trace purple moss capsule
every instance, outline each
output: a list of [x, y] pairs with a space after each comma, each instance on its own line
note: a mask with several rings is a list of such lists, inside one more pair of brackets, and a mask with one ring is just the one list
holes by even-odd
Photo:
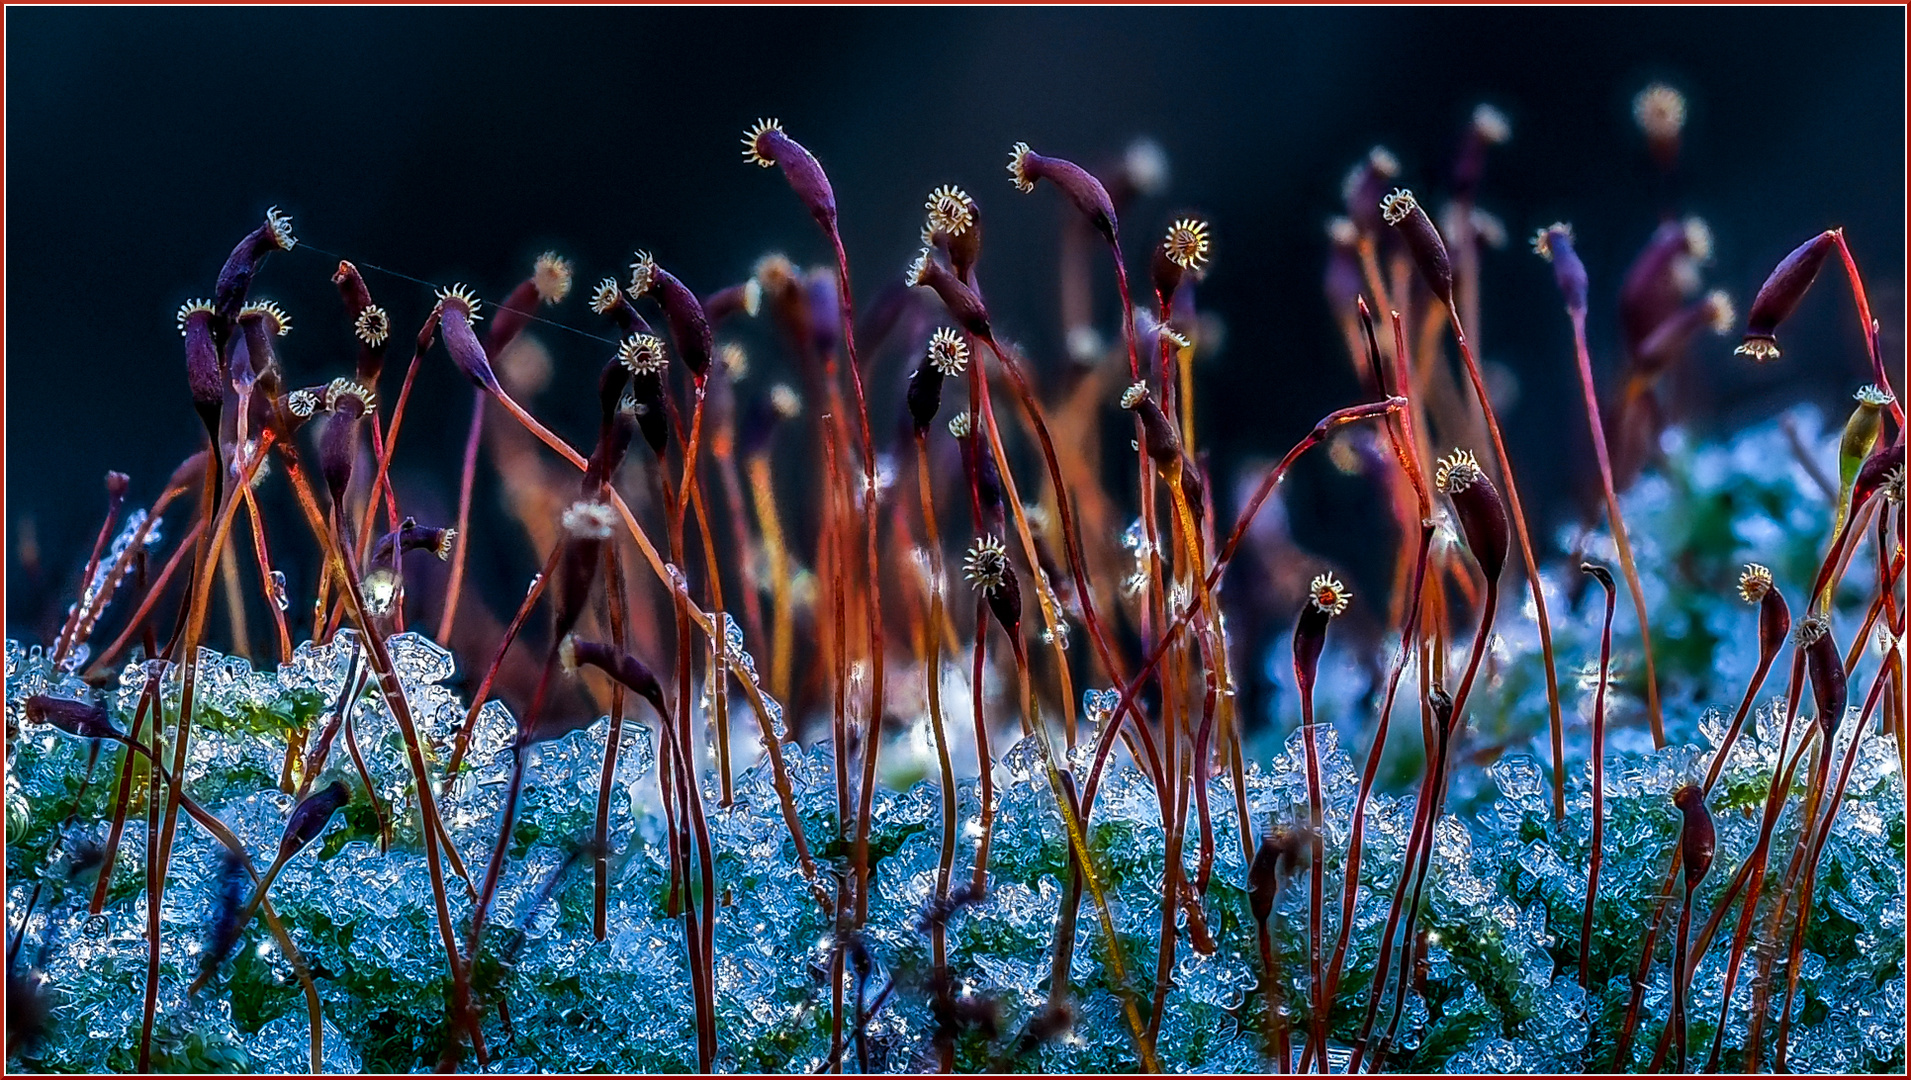
[[1759, 361], [1775, 361], [1781, 354], [1775, 338], [1776, 327], [1792, 314], [1813, 282], [1836, 242], [1836, 232], [1828, 230], [1811, 238], [1793, 250], [1775, 268], [1758, 291], [1748, 312], [1744, 341], [1735, 351]]
[[632, 274], [628, 292], [632, 300], [652, 295], [663, 309], [668, 327], [686, 367], [700, 385], [704, 380], [714, 353], [713, 335], [710, 321], [701, 303], [692, 291], [670, 272], [664, 269], [645, 251], [638, 251], [631, 267]]
[[1181, 456], [1181, 443], [1177, 432], [1144, 383], [1136, 382], [1126, 389], [1120, 399], [1121, 408], [1136, 413], [1142, 428], [1144, 447], [1160, 468], [1167, 469], [1179, 463]]
[[1705, 222], [1696, 216], [1661, 223], [1628, 269], [1621, 283], [1617, 305], [1627, 350], [1637, 354], [1648, 335], [1672, 315], [1697, 287], [1697, 265], [1711, 258], [1712, 234]]
[[710, 324], [714, 327], [738, 315], [754, 318], [760, 312], [763, 296], [762, 284], [753, 277], [745, 281], [719, 290], [702, 298], [701, 304]]
[[1205, 274], [1211, 246], [1209, 227], [1205, 221], [1190, 217], [1176, 220], [1169, 228], [1162, 242], [1156, 246], [1151, 261], [1152, 284], [1158, 296], [1165, 301], [1173, 297], [1185, 277], [1190, 275], [1199, 281]]
[[978, 203], [959, 187], [944, 185], [931, 193], [925, 204], [926, 218], [923, 234], [924, 246], [939, 246], [946, 252], [956, 276], [966, 282], [971, 279], [973, 268], [979, 257], [981, 241], [981, 223]]
[[1712, 864], [1716, 847], [1716, 833], [1710, 813], [1705, 804], [1703, 790], [1695, 784], [1685, 784], [1674, 793], [1673, 801], [1681, 812], [1683, 819], [1680, 841], [1685, 880], [1688, 891], [1695, 889], [1706, 876]]
[[458, 534], [456, 528], [430, 528], [420, 525], [414, 518], [407, 517], [402, 520], [399, 528], [383, 534], [373, 548], [373, 563], [386, 563], [403, 554], [415, 551], [429, 551], [442, 561], [447, 559]]
[[1538, 232], [1533, 242], [1535, 252], [1552, 264], [1557, 284], [1569, 312], [1582, 315], [1586, 312], [1589, 287], [1587, 273], [1573, 246], [1573, 237], [1570, 224], [1556, 223]]
[[500, 356], [529, 323], [539, 305], [553, 305], [560, 302], [569, 294], [572, 284], [572, 270], [569, 262], [548, 250], [536, 258], [532, 274], [514, 288], [496, 308], [484, 345], [488, 356]]
[[1299, 829], [1275, 828], [1264, 835], [1249, 866], [1247, 880], [1251, 911], [1258, 925], [1264, 923], [1271, 913], [1284, 882], [1291, 879], [1309, 859], [1311, 849], [1307, 832]]
[[574, 628], [586, 605], [601, 559], [603, 547], [612, 535], [618, 519], [615, 512], [608, 504], [580, 499], [563, 512], [561, 522], [565, 535], [561, 542], [565, 547], [558, 561], [552, 592], [555, 616], [554, 638], [561, 641]]
[[370, 410], [375, 400], [371, 392], [363, 386], [341, 377], [329, 384], [325, 393], [324, 408], [330, 415], [320, 439], [319, 454], [321, 471], [335, 506], [342, 507], [346, 489], [349, 484], [358, 449], [358, 432], [360, 421]]
[[246, 888], [249, 877], [244, 860], [230, 849], [222, 849], [217, 876], [212, 915], [207, 925], [207, 931], [199, 966], [202, 978], [210, 978], [237, 942], [242, 929], [239, 919], [245, 904]]
[[565, 637], [560, 646], [560, 661], [566, 673], [574, 673], [580, 666], [595, 666], [651, 704], [661, 718], [668, 717], [669, 713], [660, 682], [652, 671], [638, 659], [605, 643], [582, 640], [573, 635]]
[[1118, 226], [1114, 205], [1104, 185], [1084, 168], [1064, 159], [1036, 154], [1026, 143], [1018, 142], [1011, 148], [1008, 170], [1015, 187], [1024, 192], [1032, 192], [1037, 180], [1047, 180], [1061, 190], [1085, 216], [1092, 228], [1111, 243], [1116, 242]]
[[805, 323], [809, 330], [811, 356], [826, 357], [832, 355], [840, 345], [842, 337], [842, 313], [841, 298], [835, 273], [825, 268], [815, 267], [803, 280], [803, 301], [806, 313]]
[[1736, 319], [1736, 313], [1729, 297], [1723, 290], [1714, 290], [1703, 298], [1681, 308], [1666, 318], [1634, 348], [1633, 372], [1641, 377], [1656, 375], [1667, 369], [1681, 356], [1692, 337], [1707, 328], [1718, 334], [1729, 333]]
[[1473, 454], [1464, 450], [1457, 450], [1437, 464], [1435, 485], [1451, 502], [1468, 546], [1489, 581], [1497, 580], [1503, 570], [1509, 547], [1509, 522], [1504, 505], [1496, 489], [1485, 476]]
[[625, 456], [637, 430], [636, 403], [634, 395], [625, 394], [620, 402], [620, 407], [614, 409], [600, 432], [599, 442], [588, 462], [581, 490], [587, 499], [596, 499], [602, 497]]
[[121, 735], [111, 723], [104, 705], [67, 698], [42, 694], [29, 697], [24, 706], [27, 719], [31, 722], [50, 725], [61, 731], [82, 739], [121, 739]]
[[1811, 680], [1817, 720], [1829, 744], [1844, 716], [1847, 703], [1847, 675], [1831, 630], [1828, 615], [1808, 616], [1798, 627], [1798, 642], [1805, 651], [1806, 668]]
[[1398, 159], [1383, 146], [1376, 146], [1349, 171], [1343, 181], [1342, 194], [1348, 216], [1359, 232], [1373, 235], [1383, 223], [1380, 208], [1388, 185], [1400, 171]]
[[299, 803], [290, 813], [281, 841], [278, 860], [282, 862], [295, 855], [319, 835], [333, 814], [349, 801], [349, 790], [343, 782], [334, 780], [328, 786]]
[[1397, 189], [1381, 202], [1382, 220], [1399, 231], [1424, 281], [1437, 298], [1451, 306], [1454, 280], [1450, 257], [1445, 244], [1434, 224], [1409, 189]]
[[1312, 692], [1329, 622], [1347, 608], [1352, 595], [1333, 574], [1321, 574], [1311, 580], [1308, 591], [1309, 595], [1296, 622], [1292, 649], [1294, 670], [1299, 691], [1304, 695]]
[[[235, 347], [233, 356], [235, 364], [242, 350], [249, 362], [246, 368], [253, 377], [261, 377], [278, 367], [278, 361], [273, 343], [274, 339], [288, 334], [291, 329], [291, 321], [284, 311], [271, 301], [256, 301], [248, 303], [241, 308], [236, 320], [240, 333], [240, 343], [244, 348]], [[234, 376], [242, 374], [235, 369]]]
[[291, 251], [296, 245], [290, 218], [273, 207], [266, 212], [264, 223], [240, 241], [230, 254], [218, 275], [213, 304], [214, 310], [225, 319], [234, 318], [244, 304], [253, 278], [266, 256], [276, 251]]
[[477, 338], [472, 324], [479, 319], [479, 300], [460, 283], [437, 292], [437, 308], [440, 334], [448, 354], [461, 372], [477, 386], [494, 394], [502, 394], [502, 389], [493, 371], [487, 355]]
[[834, 235], [837, 217], [836, 203], [830, 183], [819, 162], [809, 151], [786, 134], [777, 119], [760, 120], [743, 136], [744, 160], [764, 168], [779, 166], [795, 194], [825, 231]]
[[626, 338], [619, 348], [618, 361], [630, 374], [629, 394], [630, 408], [652, 451], [661, 458], [667, 449], [669, 436], [669, 420], [661, 374], [668, 362], [664, 341], [655, 335], [640, 333]]
[[1455, 194], [1470, 201], [1478, 188], [1484, 174], [1487, 149], [1491, 146], [1503, 144], [1511, 138], [1511, 126], [1505, 115], [1493, 106], [1482, 103], [1476, 107], [1464, 134], [1454, 165]]
[[1022, 610], [1022, 604], [1019, 580], [1002, 542], [994, 536], [986, 536], [978, 538], [965, 557], [965, 577], [982, 593], [992, 613], [1002, 627], [1012, 638], [1018, 636]]
[[906, 401], [916, 435], [926, 433], [940, 408], [944, 378], [962, 375], [970, 359], [968, 345], [956, 331], [945, 327], [937, 330], [931, 337], [924, 354], [908, 385]]
[[387, 345], [391, 335], [391, 320], [386, 310], [374, 303], [360, 273], [352, 262], [341, 260], [332, 280], [339, 292], [360, 347], [356, 373], [358, 381], [366, 386], [375, 387], [380, 374]]
[[194, 406], [211, 436], [217, 438], [220, 411], [227, 384], [225, 359], [218, 346], [215, 323], [222, 323], [209, 300], [192, 300], [181, 306], [176, 317], [178, 328], [185, 342], [187, 379]]
[[738, 448], [739, 454], [746, 459], [757, 457], [766, 451], [776, 430], [782, 422], [795, 419], [802, 414], [803, 404], [801, 396], [789, 384], [779, 383], [771, 388], [768, 394], [754, 398], [744, 412], [739, 431]]
[[984, 340], [992, 340], [988, 313], [980, 298], [935, 258], [932, 248], [924, 247], [905, 275], [905, 284], [912, 288], [926, 286], [935, 291], [944, 304], [951, 318], [963, 329]]

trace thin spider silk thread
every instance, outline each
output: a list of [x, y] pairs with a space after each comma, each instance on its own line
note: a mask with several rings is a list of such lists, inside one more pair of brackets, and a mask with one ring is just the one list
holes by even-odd
[[[600, 336], [538, 315], [532, 312], [511, 308], [495, 301], [483, 300], [491, 307], [522, 316], [531, 321], [566, 331], [573, 334], [614, 347], [619, 344], [618, 340]], [[374, 271], [418, 285], [436, 294], [444, 288], [432, 282], [406, 273], [363, 261], [351, 259], [352, 263], [359, 268]], [[295, 250], [308, 249], [317, 254], [345, 261], [348, 257], [340, 253], [317, 247], [301, 236]]]

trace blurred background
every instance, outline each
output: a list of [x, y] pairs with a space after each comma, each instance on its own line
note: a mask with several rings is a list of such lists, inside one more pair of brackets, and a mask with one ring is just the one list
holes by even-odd
[[[1591, 353], [1608, 387], [1620, 358], [1614, 303], [1620, 277], [1665, 214], [1699, 213], [1711, 223], [1716, 250], [1704, 278], [1744, 307], [1775, 262], [1814, 231], [1843, 225], [1864, 268], [1892, 367], [1904, 357], [1905, 68], [1902, 8], [1432, 10], [240, 9], [11, 8], [7, 12], [7, 635], [46, 640], [64, 613], [99, 519], [105, 470], [133, 475], [129, 506], [144, 504], [203, 436], [189, 404], [173, 311], [209, 291], [224, 256], [272, 204], [292, 215], [301, 248], [270, 260], [253, 293], [282, 303], [298, 328], [280, 347], [292, 386], [345, 373], [356, 353], [328, 278], [340, 255], [356, 260], [405, 341], [431, 303], [429, 290], [376, 267], [501, 298], [547, 247], [572, 259], [580, 287], [550, 318], [603, 336], [583, 302], [597, 278], [626, 275], [632, 249], [643, 246], [701, 293], [741, 280], [773, 249], [808, 265], [828, 257], [820, 235], [779, 178], [742, 164], [737, 137], [758, 116], [775, 116], [822, 160], [834, 184], [859, 301], [899, 280], [917, 248], [922, 199], [936, 184], [957, 183], [978, 198], [988, 221], [982, 272], [997, 327], [1052, 377], [1066, 365], [1056, 269], [1064, 213], [1055, 192], [1015, 193], [1002, 166], [1013, 141], [1105, 169], [1141, 136], [1165, 150], [1169, 184], [1123, 213], [1131, 274], [1173, 216], [1196, 211], [1213, 223], [1214, 263], [1198, 299], [1226, 328], [1224, 345], [1197, 362], [1201, 432], [1226, 520], [1241, 464], [1280, 454], [1322, 414], [1362, 397], [1321, 283], [1343, 175], [1378, 143], [1431, 209], [1450, 191], [1454, 152], [1477, 104], [1490, 103], [1511, 121], [1512, 140], [1492, 151], [1477, 203], [1504, 223], [1511, 241], [1482, 257], [1481, 355], [1507, 394], [1501, 412], [1540, 538], [1589, 515], [1590, 446], [1558, 292], [1524, 239], [1554, 220], [1571, 221], [1593, 283]], [[1785, 358], [1762, 368], [1730, 355], [1736, 339], [1704, 338], [1675, 386], [1689, 426], [1721, 432], [1803, 400], [1833, 407], [1869, 376], [1843, 280], [1814, 292], [1785, 334]], [[1284, 490], [1296, 542], [1346, 567], [1357, 595], [1385, 596], [1392, 539], [1382, 498], [1315, 455]], [[395, 474], [453, 503], [470, 393], [437, 352], [425, 364]], [[590, 437], [594, 378], [610, 347], [586, 336], [535, 326], [554, 366], [538, 412], [575, 441]], [[471, 581], [502, 603], [518, 596], [536, 558], [481, 479], [475, 527], [519, 539], [472, 552]], [[1658, 171], [1633, 120], [1633, 96], [1656, 80], [1683, 91], [1689, 114], [1677, 171]], [[898, 408], [904, 355], [875, 357], [877, 405]], [[1105, 337], [1117, 334], [1112, 276], [1098, 260], [1094, 320]], [[766, 384], [786, 363], [767, 345], [751, 355]]]

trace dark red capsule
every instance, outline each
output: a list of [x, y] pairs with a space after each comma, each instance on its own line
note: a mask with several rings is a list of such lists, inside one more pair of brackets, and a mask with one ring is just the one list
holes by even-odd
[[1759, 605], [1759, 641], [1761, 661], [1768, 662], [1775, 657], [1790, 631], [1792, 623], [1787, 603], [1774, 584], [1770, 570], [1759, 564], [1747, 564], [1739, 578], [1738, 587], [1741, 598], [1746, 602]]
[[1654, 375], [1666, 370], [1681, 356], [1692, 338], [1707, 327], [1720, 335], [1729, 332], [1736, 316], [1729, 298], [1722, 290], [1715, 290], [1706, 296], [1681, 308], [1665, 319], [1635, 347], [1633, 369], [1640, 376]]
[[1167, 299], [1172, 298], [1184, 279], [1189, 276], [1199, 281], [1205, 274], [1211, 248], [1208, 224], [1204, 221], [1190, 216], [1175, 221], [1167, 231], [1161, 243], [1156, 246], [1151, 262], [1152, 283], [1158, 296]]
[[[654, 453], [661, 457], [668, 448], [669, 417], [662, 377], [667, 361], [666, 347], [662, 339], [652, 334], [639, 333], [626, 338], [620, 345], [618, 359], [630, 374], [628, 406]], [[619, 408], [625, 408], [620, 398]]]
[[1292, 650], [1297, 687], [1303, 695], [1311, 694], [1316, 679], [1319, 659], [1323, 650], [1327, 628], [1331, 620], [1345, 610], [1352, 595], [1333, 574], [1320, 574], [1310, 582], [1308, 598], [1296, 622]]
[[1668, 220], [1660, 225], [1628, 268], [1622, 282], [1617, 304], [1627, 349], [1636, 354], [1650, 333], [1672, 316], [1696, 286], [1696, 265], [1709, 259], [1712, 247], [1712, 234], [1704, 221], [1696, 216], [1681, 220]]
[[1713, 821], [1704, 801], [1704, 793], [1698, 785], [1686, 784], [1673, 794], [1673, 801], [1684, 817], [1680, 840], [1683, 866], [1687, 890], [1695, 889], [1708, 873], [1714, 857], [1716, 846], [1716, 835]]
[[1453, 272], [1446, 246], [1436, 227], [1409, 189], [1397, 189], [1381, 202], [1382, 220], [1399, 231], [1426, 285], [1442, 302], [1451, 305], [1453, 289]]
[[748, 280], [719, 290], [702, 298], [701, 304], [710, 324], [714, 327], [737, 315], [754, 317], [760, 312], [763, 296], [762, 284], [753, 276]]
[[1744, 341], [1735, 351], [1759, 361], [1775, 360], [1781, 355], [1775, 337], [1776, 327], [1792, 314], [1813, 282], [1838, 239], [1835, 232], [1828, 230], [1813, 237], [1792, 251], [1774, 269], [1759, 290], [1748, 313]]
[[1497, 580], [1503, 570], [1510, 542], [1509, 523], [1504, 505], [1497, 490], [1485, 476], [1473, 455], [1469, 451], [1457, 450], [1438, 464], [1435, 477], [1436, 486], [1451, 502], [1469, 548], [1488, 580]]
[[324, 410], [330, 414], [320, 438], [319, 450], [320, 468], [335, 506], [342, 506], [358, 451], [360, 422], [372, 406], [374, 399], [370, 391], [358, 384], [340, 377], [326, 387]]
[[1807, 618], [1799, 627], [1799, 640], [1805, 651], [1806, 668], [1811, 680], [1817, 720], [1825, 735], [1828, 744], [1842, 721], [1848, 701], [1847, 675], [1826, 615]]

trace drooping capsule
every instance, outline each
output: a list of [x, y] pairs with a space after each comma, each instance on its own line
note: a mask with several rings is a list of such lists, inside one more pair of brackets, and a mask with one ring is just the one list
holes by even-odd
[[759, 120], [743, 137], [745, 160], [764, 168], [779, 166], [793, 191], [825, 231], [834, 234], [836, 228], [837, 210], [832, 188], [826, 174], [813, 154], [786, 134], [777, 119]]
[[652, 295], [663, 309], [666, 322], [685, 366], [700, 385], [704, 380], [714, 354], [713, 332], [709, 318], [697, 296], [674, 275], [662, 267], [646, 251], [638, 251], [631, 267], [631, 281], [627, 291], [633, 300]]
[[24, 704], [27, 719], [33, 723], [48, 724], [65, 733], [84, 739], [120, 739], [122, 734], [111, 724], [105, 705], [44, 694], [29, 696]]
[[1748, 313], [1744, 340], [1735, 352], [1758, 361], [1777, 360], [1781, 354], [1774, 335], [1778, 326], [1793, 313], [1815, 279], [1837, 240], [1835, 231], [1828, 230], [1818, 234], [1797, 247], [1778, 264], [1758, 291]]
[[266, 211], [264, 223], [239, 242], [222, 267], [218, 276], [212, 305], [215, 312], [224, 319], [233, 319], [245, 303], [253, 277], [266, 257], [276, 251], [291, 251], [298, 242], [293, 235], [291, 218], [272, 207]]
[[1472, 452], [1456, 449], [1450, 456], [1440, 461], [1435, 474], [1436, 486], [1451, 502], [1469, 548], [1488, 580], [1497, 580], [1504, 566], [1510, 542], [1509, 523], [1504, 505], [1497, 490], [1485, 476]]
[[1118, 226], [1114, 205], [1104, 185], [1084, 168], [1065, 159], [1037, 154], [1026, 143], [1018, 142], [1011, 148], [1008, 169], [1012, 183], [1022, 192], [1032, 192], [1037, 180], [1047, 180], [1063, 192], [1087, 218], [1091, 228], [1111, 243], [1116, 242]]
[[951, 318], [964, 330], [984, 340], [992, 340], [988, 313], [980, 298], [951, 271], [936, 259], [932, 248], [924, 247], [905, 275], [905, 284], [912, 288], [925, 286], [931, 288], [943, 302]]
[[1454, 281], [1451, 261], [1445, 244], [1436, 227], [1410, 190], [1402, 188], [1394, 191], [1381, 202], [1382, 220], [1399, 231], [1426, 285], [1442, 302], [1451, 305]]
[[1136, 382], [1125, 390], [1120, 399], [1120, 406], [1125, 410], [1134, 412], [1141, 423], [1144, 448], [1159, 467], [1166, 469], [1178, 465], [1181, 457], [1181, 442], [1176, 430], [1144, 382]]
[[653, 671], [634, 656], [609, 644], [585, 640], [570, 634], [560, 644], [560, 662], [566, 673], [573, 673], [582, 666], [596, 667], [651, 704], [661, 718], [670, 715], [661, 684]]
[[283, 862], [295, 855], [319, 835], [335, 811], [343, 807], [349, 800], [349, 790], [343, 782], [335, 780], [326, 787], [311, 795], [294, 807], [288, 818], [279, 849], [278, 861]]

